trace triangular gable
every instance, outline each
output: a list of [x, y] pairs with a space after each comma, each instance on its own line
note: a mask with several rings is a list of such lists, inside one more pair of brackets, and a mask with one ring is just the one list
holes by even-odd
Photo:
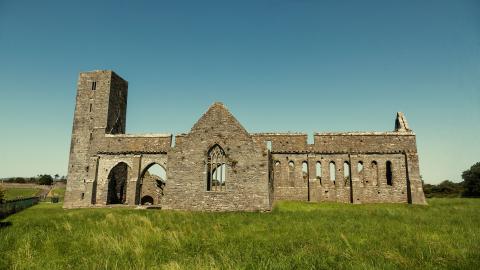
[[209, 108], [192, 127], [191, 132], [196, 132], [201, 131], [207, 128], [211, 129], [226, 130], [241, 132], [248, 135], [247, 131], [233, 115], [223, 104], [219, 102], [214, 102]]

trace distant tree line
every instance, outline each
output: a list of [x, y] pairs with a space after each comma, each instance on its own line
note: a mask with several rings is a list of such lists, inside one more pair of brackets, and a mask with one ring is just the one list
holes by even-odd
[[43, 174], [35, 177], [14, 177], [1, 179], [6, 183], [24, 183], [33, 184], [46, 185], [50, 185], [54, 183], [52, 182], [62, 182], [66, 183], [66, 179], [65, 175], [60, 177], [57, 173], [53, 176], [47, 174]]
[[424, 184], [423, 187], [426, 198], [439, 197], [480, 197], [480, 162], [479, 162], [471, 166], [471, 168], [463, 172], [462, 175], [463, 181], [459, 183], [455, 183], [448, 180], [446, 180], [436, 185], [428, 184]]
[[446, 180], [436, 185], [432, 184], [425, 184], [423, 185], [423, 189], [424, 193], [427, 198], [438, 197], [461, 197], [464, 191], [463, 182], [457, 183], [452, 182], [448, 180]]

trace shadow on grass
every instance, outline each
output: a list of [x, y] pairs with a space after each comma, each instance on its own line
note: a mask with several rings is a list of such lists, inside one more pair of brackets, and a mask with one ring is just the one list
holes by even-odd
[[0, 229], [7, 227], [12, 225], [12, 222], [9, 221], [5, 222], [1, 222], [0, 220]]

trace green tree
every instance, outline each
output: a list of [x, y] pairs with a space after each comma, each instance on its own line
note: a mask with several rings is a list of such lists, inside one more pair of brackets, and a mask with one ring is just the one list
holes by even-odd
[[53, 183], [53, 179], [51, 175], [50, 175], [44, 174], [46, 175], [40, 175], [38, 180], [38, 184], [43, 185], [51, 185]]
[[462, 177], [464, 180], [464, 189], [463, 196], [466, 197], [480, 197], [480, 162], [475, 163], [477, 164], [472, 165], [470, 169], [465, 171], [462, 173]]

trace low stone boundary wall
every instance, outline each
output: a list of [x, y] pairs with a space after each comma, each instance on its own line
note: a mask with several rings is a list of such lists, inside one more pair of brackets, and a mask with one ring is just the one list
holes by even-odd
[[1, 203], [0, 204], [0, 220], [8, 216], [8, 215], [16, 213], [24, 209], [32, 206], [36, 204], [40, 201], [40, 197], [29, 197], [31, 198], [26, 198], [11, 200], [5, 201]]

